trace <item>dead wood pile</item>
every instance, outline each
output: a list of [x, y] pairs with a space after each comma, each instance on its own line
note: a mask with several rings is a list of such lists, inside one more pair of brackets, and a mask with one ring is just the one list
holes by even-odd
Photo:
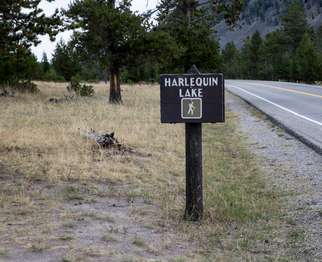
[[122, 146], [114, 136], [114, 132], [110, 133], [99, 133], [92, 129], [88, 130], [90, 131], [81, 131], [81, 135], [86, 138], [91, 140], [95, 141], [97, 145], [98, 145], [102, 148], [116, 148], [120, 150], [122, 147]]

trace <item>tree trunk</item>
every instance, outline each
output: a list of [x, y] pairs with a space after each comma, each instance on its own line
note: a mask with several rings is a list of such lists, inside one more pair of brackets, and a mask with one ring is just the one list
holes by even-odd
[[110, 72], [110, 95], [109, 99], [110, 103], [113, 103], [118, 104], [122, 103], [121, 89], [120, 86], [120, 74], [119, 69], [111, 69]]

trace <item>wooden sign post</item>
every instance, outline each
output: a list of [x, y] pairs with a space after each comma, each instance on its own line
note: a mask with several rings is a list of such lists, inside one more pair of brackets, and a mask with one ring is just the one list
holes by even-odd
[[186, 135], [186, 202], [185, 219], [190, 220], [196, 221], [201, 220], [203, 213], [203, 183], [202, 162], [202, 123], [186, 123], [185, 129]]
[[224, 79], [222, 74], [201, 74], [194, 65], [187, 74], [179, 75], [161, 75], [160, 81], [161, 95], [161, 123], [186, 123], [186, 141], [186, 202], [185, 219], [195, 221], [201, 220], [203, 215], [203, 196], [202, 153], [202, 123], [216, 123], [225, 121], [224, 90]]

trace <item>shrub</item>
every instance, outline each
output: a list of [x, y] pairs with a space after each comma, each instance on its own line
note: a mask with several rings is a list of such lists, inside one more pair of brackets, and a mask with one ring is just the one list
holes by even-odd
[[77, 77], [73, 77], [70, 84], [67, 88], [69, 92], [74, 91], [76, 95], [81, 96], [93, 96], [95, 93], [93, 86], [84, 84], [81, 84], [78, 78]]
[[84, 84], [82, 85], [81, 86], [79, 93], [80, 96], [93, 96], [95, 93], [93, 86]]

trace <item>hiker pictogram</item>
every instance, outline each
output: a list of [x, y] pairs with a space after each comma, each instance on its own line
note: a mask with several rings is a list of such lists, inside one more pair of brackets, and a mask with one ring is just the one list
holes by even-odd
[[182, 98], [181, 103], [181, 115], [182, 119], [201, 119], [202, 117], [202, 99], [200, 98]]
[[192, 100], [189, 104], [188, 115], [194, 115], [195, 105], [194, 107], [194, 103]]

